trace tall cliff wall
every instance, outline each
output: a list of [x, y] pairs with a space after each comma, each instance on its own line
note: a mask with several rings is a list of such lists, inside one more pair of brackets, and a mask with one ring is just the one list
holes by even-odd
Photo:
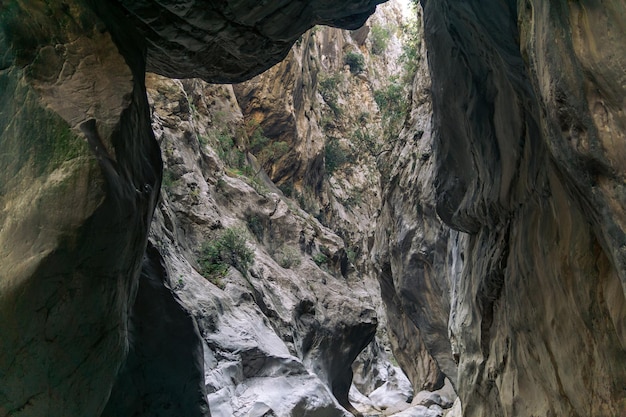
[[[405, 129], [388, 149], [375, 140], [386, 134], [374, 112], [337, 117], [343, 107], [356, 105], [348, 91], [355, 89], [373, 106], [370, 82], [355, 55], [344, 69], [348, 52], [366, 54], [367, 30], [344, 36], [332, 31], [299, 36], [316, 23], [357, 29], [379, 1], [257, 2], [54, 1], [0, 2], [0, 416], [209, 415], [207, 393], [216, 416], [236, 413], [348, 415], [350, 363], [372, 336], [376, 320], [368, 286], [360, 278], [377, 272], [389, 319], [389, 338], [415, 387], [437, 387], [447, 375], [460, 395], [466, 416], [622, 416], [626, 409], [626, 252], [625, 183], [626, 11], [621, 1], [495, 1], [424, 0], [424, 41]], [[204, 235], [217, 239], [231, 226], [249, 228], [257, 266], [232, 268], [212, 285], [201, 276], [198, 258]], [[296, 81], [277, 120], [263, 116], [264, 101], [286, 98], [257, 80], [233, 89], [151, 78], [152, 103], [146, 98], [145, 71], [223, 82], [247, 80], [290, 54], [302, 58], [306, 52], [318, 62], [287, 61], [271, 71]], [[223, 161], [240, 161], [258, 126], [269, 135], [275, 151], [287, 144], [289, 151], [277, 159], [255, 152], [244, 156], [254, 182]], [[193, 92], [203, 90], [247, 134], [225, 148], [223, 129], [205, 130], [218, 119]], [[333, 136], [334, 151], [373, 146], [356, 161], [364, 168], [357, 172], [344, 162], [326, 167], [326, 138]], [[165, 196], [152, 223], [163, 173], [159, 144], [166, 159]], [[317, 220], [283, 197], [270, 179], [297, 198]], [[376, 211], [360, 203], [382, 204], [375, 234], [368, 222]], [[299, 275], [284, 266], [293, 260], [290, 245], [300, 252]], [[307, 387], [291, 400], [278, 394], [286, 387]], [[321, 68], [335, 70], [337, 77], [316, 78]], [[178, 341], [161, 337], [174, 329], [183, 335]], [[316, 95], [315, 84], [330, 87]], [[295, 137], [280, 136], [286, 126]]]
[[[211, 81], [231, 81], [256, 74], [282, 58], [299, 35], [317, 22], [346, 27], [358, 27], [373, 12], [376, 1], [290, 3], [229, 2], [221, 4], [210, 14], [201, 13], [206, 2], [169, 3], [165, 2], [95, 2], [87, 1], [50, 2], [37, 1], [0, 3], [0, 93], [3, 105], [0, 115], [0, 225], [0, 331], [0, 416], [101, 415], [129, 347], [129, 322], [143, 319], [131, 311], [138, 291], [151, 285], [138, 286], [147, 236], [161, 181], [161, 156], [151, 128], [144, 80], [146, 68], [168, 75], [200, 75]], [[194, 73], [205, 41], [210, 49], [201, 74]], [[143, 263], [152, 267], [144, 276], [161, 278], [155, 256]], [[201, 403], [195, 412], [206, 414]]]
[[[383, 294], [393, 307], [389, 314], [403, 320], [407, 315], [420, 332], [408, 333], [417, 336], [437, 361], [441, 370], [455, 382], [466, 416], [618, 416], [626, 411], [624, 264], [624, 106], [624, 6], [615, 2], [568, 2], [424, 1], [425, 38], [431, 77], [432, 127], [415, 125], [402, 135], [415, 143], [407, 150], [396, 146], [395, 156], [415, 163], [398, 163], [384, 193], [382, 221], [377, 232]], [[414, 109], [427, 108], [429, 98], [415, 102]]]

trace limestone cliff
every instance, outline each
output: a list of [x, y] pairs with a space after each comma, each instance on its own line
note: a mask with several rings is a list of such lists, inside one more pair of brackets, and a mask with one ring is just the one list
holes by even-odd
[[[0, 259], [0, 415], [22, 416], [101, 415], [129, 346], [129, 326], [137, 290], [151, 286], [138, 286], [147, 236], [161, 181], [161, 158], [150, 125], [144, 78], [146, 67], [166, 73], [181, 68], [177, 75], [192, 75], [188, 61], [201, 43], [232, 33], [229, 48], [211, 51], [211, 61], [233, 71], [209, 69], [201, 75], [208, 80], [231, 80], [257, 73], [279, 60], [301, 33], [317, 22], [355, 28], [372, 12], [376, 1], [320, 2], [310, 7], [300, 2], [265, 2], [262, 10], [250, 14], [250, 3], [222, 1], [220, 11], [207, 15], [188, 8], [186, 16], [179, 3], [169, 3], [155, 2], [92, 2], [88, 1], [46, 2], [0, 2], [0, 96], [2, 100], [0, 115]], [[154, 257], [143, 263], [158, 271], [158, 259]], [[188, 34], [183, 49], [175, 44], [183, 33]], [[261, 21], [269, 25], [272, 33], [260, 32]], [[237, 35], [250, 32], [257, 43], [241, 42], [251, 37]], [[169, 54], [154, 54], [155, 49], [173, 51]], [[204, 415], [202, 403], [193, 412]], [[155, 41], [153, 34], [163, 35]]]
[[[397, 136], [398, 121], [379, 113], [403, 100], [382, 90], [374, 71], [382, 71], [371, 24], [349, 33], [331, 30], [303, 33], [317, 23], [357, 29], [373, 11], [379, 0], [325, 1], [30, 1], [0, 1], [0, 416], [238, 415], [349, 415], [351, 362], [373, 336], [376, 319], [372, 279], [377, 273], [388, 316], [388, 338], [415, 389], [439, 387], [446, 375], [459, 393], [465, 416], [622, 416], [626, 411], [626, 200], [625, 184], [626, 10], [622, 1], [424, 0], [424, 41], [410, 103], [412, 113]], [[260, 78], [235, 87], [149, 77], [150, 103], [146, 94], [145, 72], [216, 82], [239, 82], [258, 74], [289, 55], [289, 59]], [[443, 415], [433, 396], [423, 392], [403, 415]], [[289, 80], [287, 95], [269, 76]], [[176, 329], [178, 339], [163, 337]]]
[[377, 243], [384, 297], [391, 302], [390, 319], [408, 317], [420, 332], [407, 333], [418, 337], [456, 387], [466, 416], [618, 416], [626, 411], [625, 377], [626, 363], [623, 244], [624, 168], [620, 155], [624, 152], [624, 7], [616, 2], [600, 4], [589, 2], [471, 2], [441, 1], [424, 3], [425, 35], [432, 86], [422, 80], [424, 94], [414, 91], [414, 112], [428, 109], [432, 97], [432, 126], [416, 123], [401, 136], [415, 143], [394, 149], [398, 161], [392, 181], [386, 186]]
[[[376, 316], [369, 295], [362, 282], [342, 276], [346, 255], [343, 241], [275, 188], [259, 169], [245, 161], [246, 127], [231, 86], [211, 86], [197, 80], [179, 82], [151, 75], [147, 78], [149, 95], [154, 107], [153, 128], [164, 151], [165, 177], [162, 200], [158, 208], [151, 240], [164, 258], [167, 281], [194, 317], [203, 340], [207, 391], [212, 416], [259, 415], [270, 411], [279, 415], [298, 415], [305, 412], [347, 416], [344, 408], [353, 409], [347, 398], [352, 376], [351, 363], [364, 346], [370, 342], [376, 330]], [[235, 231], [255, 256], [247, 268], [229, 268], [222, 273], [215, 273], [203, 258], [207, 248], [229, 231]]]
[[[146, 82], [152, 110], [153, 128], [165, 162], [162, 194], [150, 240], [163, 258], [166, 280], [198, 324], [204, 344], [207, 391], [212, 416], [273, 413], [298, 416], [301, 412], [343, 414], [342, 407], [357, 414], [349, 400], [371, 415], [391, 406], [396, 412], [408, 407], [412, 394], [408, 380], [386, 360], [386, 327], [380, 327], [379, 337], [356, 363], [356, 384], [351, 388], [354, 358], [372, 340], [379, 319], [385, 324], [374, 273], [367, 256], [379, 200], [380, 169], [374, 151], [386, 147], [380, 125], [381, 113], [374, 96], [396, 81], [402, 19], [396, 6], [385, 7], [364, 28], [389, 26], [385, 47], [372, 54], [372, 40], [367, 34], [320, 27], [302, 36], [282, 63], [252, 81], [236, 85], [209, 85], [199, 80], [176, 81], [149, 74]], [[233, 267], [220, 274], [208, 269], [203, 255], [208, 247], [234, 229], [254, 255], [254, 261], [244, 268]], [[330, 169], [328, 143], [339, 140], [348, 158]], [[351, 52], [365, 57], [361, 71], [352, 73], [343, 56]], [[412, 373], [419, 389], [436, 386], [429, 372]], [[366, 147], [354, 132], [367, 132], [373, 136]], [[454, 393], [447, 392], [445, 398], [434, 402], [447, 407]], [[324, 80], [336, 78], [335, 90], [324, 89]], [[342, 108], [329, 123], [333, 104]], [[114, 390], [124, 399], [125, 384]], [[328, 92], [335, 94], [336, 103], [329, 103]], [[108, 403], [114, 411], [118, 394]]]

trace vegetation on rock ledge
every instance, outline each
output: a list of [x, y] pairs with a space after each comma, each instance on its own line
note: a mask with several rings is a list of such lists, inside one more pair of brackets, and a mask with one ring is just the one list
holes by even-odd
[[244, 231], [238, 228], [227, 228], [217, 236], [211, 240], [207, 241], [202, 245], [198, 259], [201, 274], [210, 281], [219, 287], [222, 287], [221, 279], [227, 274], [230, 267], [234, 267], [243, 274], [245, 275], [248, 269], [254, 261], [254, 251], [248, 247]]

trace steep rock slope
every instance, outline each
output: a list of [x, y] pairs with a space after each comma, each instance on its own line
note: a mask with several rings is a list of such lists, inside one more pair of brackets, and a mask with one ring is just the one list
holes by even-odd
[[[325, 145], [331, 140], [328, 130], [343, 137], [346, 148], [356, 129], [375, 128], [381, 116], [374, 95], [399, 68], [395, 65], [400, 45], [387, 44], [389, 51], [370, 58], [359, 73], [352, 73], [343, 63], [345, 52], [355, 51], [368, 57], [371, 39], [365, 34], [320, 28], [302, 36], [284, 62], [248, 83], [231, 86], [210, 86], [198, 80], [176, 81], [149, 75], [148, 90], [153, 109], [153, 128], [163, 151], [165, 163], [163, 200], [158, 209], [152, 237], [153, 244], [164, 257], [169, 284], [194, 316], [205, 343], [208, 398], [213, 415], [262, 414], [269, 410], [282, 415], [297, 415], [302, 406], [312, 412], [342, 413], [330, 393], [347, 409], [356, 412], [347, 400], [352, 378], [351, 363], [374, 335], [378, 292], [364, 247], [358, 255], [353, 250], [371, 238], [378, 201], [379, 172], [370, 148], [360, 147], [350, 150], [354, 157], [327, 173]], [[350, 397], [361, 409], [380, 414], [380, 407], [406, 408], [412, 395], [399, 370], [392, 367], [378, 345], [387, 343], [384, 338], [371, 346], [356, 366], [358, 387], [366, 395], [380, 387], [370, 400], [352, 388]], [[238, 272], [236, 267], [221, 275], [206, 270], [202, 260], [204, 247], [234, 229], [255, 253], [254, 262]], [[321, 79], [337, 78], [336, 104], [343, 106], [330, 127], [319, 124], [332, 110], [319, 92]], [[384, 16], [365, 26], [401, 24], [397, 8], [391, 7]], [[347, 202], [365, 172], [369, 173], [367, 188], [351, 206]], [[317, 220], [340, 230], [341, 238]], [[399, 42], [389, 29], [389, 43]], [[330, 201], [334, 209], [324, 209], [323, 201]], [[331, 186], [338, 178], [344, 184]], [[284, 194], [270, 180], [275, 179]], [[384, 135], [381, 129], [370, 133]], [[416, 379], [429, 376], [419, 373]]]
[[[190, 33], [190, 39], [197, 40], [201, 30], [207, 33], [249, 32], [266, 17], [264, 13], [248, 16], [249, 4], [238, 2], [220, 3], [227, 9], [230, 19], [205, 18], [199, 32], [188, 25], [198, 14], [156, 20], [116, 2], [90, 2], [77, 0], [65, 2], [3, 2], [0, 11], [0, 67], [2, 107], [0, 118], [0, 156], [2, 164], [0, 183], [0, 255], [3, 261], [0, 270], [0, 415], [99, 415], [104, 408], [117, 373], [129, 347], [128, 325], [136, 293], [147, 236], [161, 178], [161, 163], [158, 147], [151, 131], [144, 79], [146, 65], [165, 74], [179, 63], [183, 69], [177, 75], [192, 75], [186, 61], [195, 51], [176, 47], [177, 30]], [[317, 7], [286, 7], [285, 2], [263, 3], [278, 18], [271, 20], [272, 36], [264, 37], [261, 48], [247, 49], [247, 43], [235, 42], [226, 50], [214, 51], [213, 60], [234, 69], [219, 80], [230, 80], [261, 71], [280, 58], [299, 34], [317, 22], [349, 27], [360, 24], [373, 9], [374, 1], [318, 3]], [[168, 55], [163, 65], [144, 53], [148, 44], [172, 48], [180, 53]], [[153, 29], [163, 35], [161, 45], [143, 37]], [[141, 2], [148, 14], [156, 10], [156, 2]], [[159, 7], [175, 9], [180, 6], [159, 2]], [[216, 80], [216, 70], [201, 75]], [[247, 16], [245, 22], [235, 23], [237, 16]]]
[[[624, 6], [615, 2], [472, 2], [440, 1], [424, 2], [425, 34], [432, 85], [433, 127], [403, 134], [416, 139], [415, 147], [407, 153], [397, 146], [394, 152], [399, 159], [425, 155], [409, 171], [403, 163], [395, 170], [401, 175], [386, 188], [380, 232], [383, 291], [389, 282], [387, 297], [410, 309], [394, 312], [399, 319], [407, 315], [419, 329], [419, 339], [458, 388], [466, 416], [621, 415], [626, 411], [626, 362], [623, 245], [624, 153]], [[405, 215], [398, 226], [391, 221], [410, 210], [399, 198], [408, 184], [417, 185], [410, 194], [418, 213]], [[420, 138], [432, 134], [432, 154], [429, 150]], [[424, 289], [416, 294], [414, 286]]]
[[448, 242], [450, 231], [439, 219], [436, 213], [433, 169], [435, 159], [433, 154], [431, 117], [432, 113], [431, 88], [423, 34], [421, 9], [417, 9], [417, 18], [412, 24], [416, 27], [415, 36], [418, 41], [416, 71], [411, 91], [408, 117], [389, 158], [390, 166], [386, 181], [382, 184], [383, 194], [381, 211], [376, 224], [375, 244], [372, 250], [371, 257], [377, 269], [381, 290], [381, 296], [387, 310], [389, 331], [395, 336], [391, 338], [399, 362], [411, 378], [416, 389], [435, 388], [442, 384], [444, 372], [452, 381], [456, 381], [456, 367], [448, 339], [448, 318], [450, 310], [451, 270], [448, 266]]
[[82, 4], [67, 10], [59, 3], [36, 2], [28, 6], [17, 2], [2, 5], [0, 40], [2, 52], [0, 95], [2, 101], [0, 121], [0, 260], [0, 415], [23, 416], [99, 415], [107, 399], [114, 379], [127, 349], [128, 316], [134, 297], [152, 211], [159, 188], [161, 163], [158, 147], [151, 134], [143, 81], [143, 68], [135, 62], [124, 59], [109, 32], [100, 30], [101, 20]]
[[[380, 272], [373, 267], [369, 256], [374, 242], [374, 231], [380, 207], [381, 185], [389, 181], [390, 170], [415, 169], [415, 164], [390, 152], [396, 144], [404, 143], [404, 154], [413, 152], [414, 140], [406, 138], [417, 133], [408, 129], [400, 141], [397, 137], [405, 116], [408, 87], [405, 83], [417, 64], [415, 54], [404, 56], [407, 47], [422, 37], [413, 27], [408, 27], [397, 6], [391, 4], [383, 6], [362, 29], [351, 32], [328, 29], [310, 31], [299, 40], [285, 61], [252, 80], [234, 87], [246, 120], [265, 134], [270, 145], [254, 152], [271, 178], [286, 195], [295, 197], [306, 210], [338, 233], [345, 241], [350, 263], [346, 272], [368, 283], [374, 299], [378, 299], [379, 286], [374, 281]], [[384, 313], [379, 305], [379, 340], [383, 346], [390, 341], [403, 368], [408, 374], [416, 391], [438, 388], [443, 382], [443, 375], [423, 344], [413, 343], [415, 327], [406, 315], [401, 320], [393, 313], [393, 320], [386, 322]], [[418, 194], [414, 201], [404, 198], [418, 184], [406, 180], [396, 197], [406, 205], [396, 213], [387, 212], [389, 224], [405, 219], [419, 227], [413, 220], [413, 205], [422, 198]], [[413, 300], [402, 308], [428, 310], [430, 306], [426, 299], [418, 299], [425, 287], [408, 288], [414, 284], [407, 280], [406, 290], [414, 292]], [[365, 373], [374, 374], [379, 371], [364, 357], [355, 367], [359, 384], [367, 384]], [[422, 125], [430, 120], [430, 104], [413, 115], [411, 124]], [[440, 330], [433, 339], [447, 335], [446, 322], [438, 310], [433, 315]], [[428, 102], [427, 85], [418, 85], [415, 101]], [[455, 368], [448, 344], [445, 340], [438, 353], [445, 354]], [[425, 60], [421, 66], [421, 83], [429, 84]], [[398, 299], [388, 299], [390, 308], [399, 307]], [[396, 257], [404, 257], [405, 246], [396, 250]], [[432, 237], [431, 245], [440, 245], [440, 236]], [[274, 146], [274, 152], [266, 153], [273, 145], [284, 144], [284, 150]], [[370, 392], [372, 386], [359, 385], [360, 389]], [[425, 148], [430, 138], [429, 133], [423, 140]], [[395, 180], [405, 173], [394, 172]]]
[[[211, 86], [196, 80], [180, 82], [150, 75], [148, 79], [150, 97], [154, 105], [153, 127], [164, 152], [166, 169], [163, 198], [157, 213], [152, 240], [164, 257], [169, 284], [194, 316], [205, 344], [205, 364], [209, 402], [213, 416], [262, 415], [270, 410], [277, 415], [298, 415], [303, 412], [347, 415], [343, 408], [352, 409], [347, 397], [352, 377], [350, 365], [358, 353], [371, 341], [376, 329], [376, 316], [369, 296], [362, 282], [347, 279], [341, 274], [346, 255], [342, 240], [290, 200], [284, 198], [262, 174], [239, 160], [246, 157], [236, 146], [245, 146], [244, 122], [230, 86]], [[255, 254], [249, 266], [230, 268], [222, 272], [212, 272], [202, 257], [208, 245], [233, 230]], [[231, 165], [234, 155], [239, 167]], [[235, 257], [242, 254], [233, 249]]]

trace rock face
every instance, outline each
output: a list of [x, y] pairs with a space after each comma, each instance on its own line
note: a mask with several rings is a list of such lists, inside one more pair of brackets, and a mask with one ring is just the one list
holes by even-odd
[[[147, 236], [161, 181], [161, 161], [158, 147], [151, 130], [144, 81], [146, 67], [166, 72], [195, 52], [189, 48], [185, 54], [170, 54], [159, 63], [154, 58], [155, 39], [146, 39], [139, 30], [156, 29], [173, 51], [176, 33], [190, 28], [181, 16], [160, 21], [112, 2], [4, 2], [0, 7], [0, 93], [2, 108], [0, 115], [0, 259], [0, 415], [20, 416], [101, 415], [117, 374], [129, 348], [128, 326], [137, 290]], [[252, 45], [235, 41], [219, 54], [211, 52], [212, 61], [232, 69], [217, 76], [215, 68], [202, 75], [208, 80], [233, 80], [261, 71], [280, 58], [302, 31], [318, 22], [350, 27], [362, 23], [376, 2], [357, 1], [327, 4], [317, 3], [319, 7], [295, 6], [301, 3], [264, 3], [264, 9], [281, 18], [270, 19], [272, 33], [257, 35], [253, 51], [245, 49]], [[236, 1], [222, 4], [231, 21], [206, 17], [206, 31], [226, 33], [226, 26], [249, 33], [257, 29], [242, 29], [247, 24], [257, 25], [266, 16], [263, 11], [245, 18], [249, 6]], [[191, 66], [182, 61], [179, 76], [189, 76]], [[147, 11], [158, 11], [155, 3], [142, 3]], [[150, 44], [147, 64], [145, 58], [146, 44]]]
[[163, 259], [154, 247], [149, 246], [145, 255], [136, 298], [130, 318], [129, 336], [132, 341], [127, 359], [119, 373], [108, 402], [102, 416], [139, 415], [180, 416], [202, 416], [208, 414], [203, 367], [203, 348], [196, 323], [180, 300], [172, 294], [171, 289], [164, 284], [167, 274]]
[[142, 70], [130, 66], [120, 54], [109, 33], [98, 29], [101, 22], [90, 10], [79, 4], [69, 10], [59, 3], [31, 2], [32, 10], [14, 2], [2, 5], [0, 96], [2, 101], [0, 120], [0, 256], [2, 263], [0, 272], [0, 415], [27, 416], [98, 415], [106, 403], [111, 387], [128, 348], [128, 318], [134, 298], [152, 212], [159, 187], [161, 163], [158, 147], [150, 131]]
[[[624, 280], [624, 163], [624, 70], [624, 6], [616, 2], [598, 3], [510, 2], [436, 2], [424, 2], [425, 34], [432, 85], [433, 127], [417, 127], [403, 134], [416, 142], [408, 152], [397, 146], [393, 153], [399, 158], [424, 157], [411, 168], [401, 162], [395, 171], [401, 175], [385, 189], [382, 217], [378, 233], [384, 297], [402, 309], [389, 309], [390, 320], [408, 318], [420, 331], [413, 333], [457, 387], [465, 416], [622, 415], [626, 409], [626, 364]], [[400, 198], [407, 186], [415, 214]], [[431, 134], [432, 153], [421, 139]], [[414, 111], [428, 104], [414, 103]]]
[[[346, 254], [342, 240], [278, 191], [271, 182], [244, 165], [234, 169], [230, 155], [245, 155], [232, 143], [245, 141], [245, 123], [231, 86], [211, 86], [197, 80], [177, 81], [151, 75], [147, 78], [149, 95], [154, 107], [153, 128], [164, 151], [166, 181], [150, 239], [164, 256], [169, 284], [195, 318], [203, 340], [207, 391], [212, 416], [273, 414], [279, 416], [318, 415], [348, 416], [346, 409], [354, 410], [347, 397], [352, 378], [351, 363], [374, 336], [378, 320], [363, 282], [343, 275]], [[221, 230], [234, 230], [254, 252], [254, 263], [239, 271], [233, 267], [224, 275], [208, 273], [201, 259], [204, 249], [220, 236]]]
[[[415, 391], [438, 388], [443, 384], [444, 373], [454, 381], [457, 371], [450, 347], [447, 327], [450, 308], [449, 296], [451, 285], [449, 277], [447, 245], [449, 230], [438, 218], [435, 211], [431, 114], [430, 79], [427, 66], [425, 45], [421, 41], [419, 53], [421, 58], [412, 88], [410, 111], [403, 130], [389, 158], [391, 162], [387, 181], [383, 185], [383, 203], [377, 222], [376, 239], [372, 256], [378, 270], [382, 298], [385, 304], [389, 318], [389, 331], [395, 336], [391, 338], [399, 362], [406, 371], [413, 383]], [[420, 14], [416, 23], [418, 30], [418, 38], [423, 38]]]
[[375, 5], [384, 0], [354, 0], [340, 4], [328, 0], [312, 2], [290, 1], [277, 1], [272, 3], [253, 1], [208, 2], [197, 0], [183, 2], [129, 1], [118, 2], [129, 20], [145, 37], [147, 45], [147, 63], [149, 71], [175, 78], [197, 77], [213, 82], [244, 81], [282, 60], [302, 33], [317, 24], [354, 29], [359, 28], [375, 10]]
[[[209, 415], [208, 404], [214, 416], [349, 416], [350, 364], [374, 336], [377, 319], [365, 277], [373, 273], [367, 254], [371, 248], [390, 322], [388, 336], [415, 389], [436, 388], [448, 377], [460, 395], [449, 415], [482, 416], [620, 416], [626, 411], [626, 223], [625, 6], [620, 1], [422, 1], [430, 81], [421, 66], [413, 87], [412, 112], [399, 139], [387, 148], [371, 137], [387, 135], [370, 111], [338, 122], [343, 106], [354, 107], [353, 88], [374, 108], [364, 64], [370, 26], [346, 36], [324, 31], [325, 42], [314, 44], [310, 32], [291, 53], [319, 60], [273, 70], [303, 84], [292, 91], [278, 120], [263, 116], [264, 99], [283, 96], [252, 83], [234, 89], [150, 78], [151, 102], [146, 97], [145, 69], [172, 76], [234, 82], [249, 78], [282, 59], [303, 32], [317, 22], [356, 29], [379, 1], [102, 2], [33, 0], [0, 4], [0, 375], [0, 416]], [[232, 227], [255, 255], [250, 265], [235, 262], [217, 275], [206, 271], [206, 251]], [[284, 141], [291, 150], [278, 159], [247, 152], [254, 134], [254, 120], [279, 149]], [[329, 165], [326, 151], [351, 150], [355, 143], [370, 149], [356, 158], [363, 170], [348, 170], [345, 161]], [[445, 411], [428, 395], [400, 415], [442, 415]], [[366, 221], [373, 217], [359, 201], [382, 202], [375, 236]], [[278, 191], [270, 179], [301, 197], [305, 212]], [[316, 79], [320, 68], [339, 70], [334, 78]], [[291, 143], [279, 134], [285, 125], [298, 137]], [[162, 338], [174, 326], [184, 343]], [[158, 200], [163, 169], [159, 144], [165, 160], [164, 197]], [[244, 160], [249, 171], [240, 173], [233, 165]], [[246, 130], [234, 142], [235, 132], [219, 124]], [[222, 108], [228, 116], [221, 119], [208, 109]], [[317, 139], [333, 136], [334, 149]], [[327, 86], [316, 99], [315, 84]], [[359, 119], [362, 129], [348, 129]], [[387, 160], [390, 171], [377, 169]]]

